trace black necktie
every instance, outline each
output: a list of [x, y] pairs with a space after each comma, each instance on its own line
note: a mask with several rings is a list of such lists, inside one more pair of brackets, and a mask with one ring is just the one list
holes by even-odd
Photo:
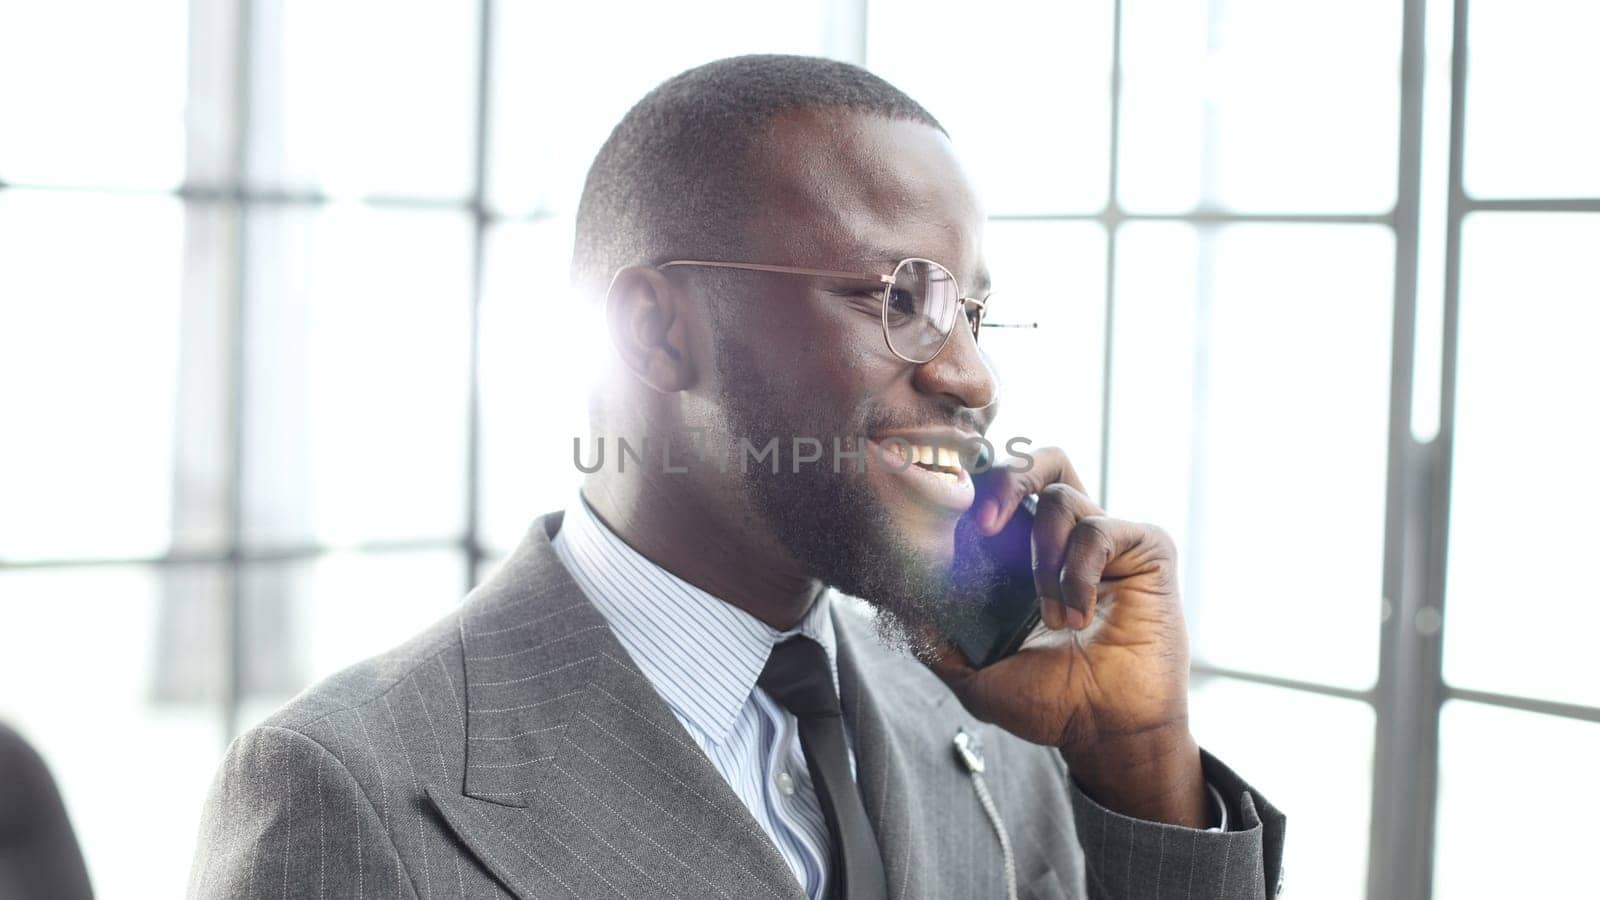
[[757, 683], [778, 703], [797, 717], [802, 749], [833, 840], [833, 863], [829, 868], [824, 896], [833, 900], [884, 900], [887, 896], [886, 876], [876, 839], [851, 773], [840, 704], [825, 650], [815, 640], [796, 636], [775, 647]]

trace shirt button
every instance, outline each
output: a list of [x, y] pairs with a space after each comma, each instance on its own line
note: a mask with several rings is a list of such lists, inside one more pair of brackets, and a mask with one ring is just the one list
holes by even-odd
[[775, 780], [779, 791], [786, 796], [793, 796], [795, 792], [794, 778], [786, 771], [781, 771], [777, 773]]

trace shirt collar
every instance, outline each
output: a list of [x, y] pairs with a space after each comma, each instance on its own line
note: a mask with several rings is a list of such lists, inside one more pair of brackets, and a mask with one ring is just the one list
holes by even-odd
[[680, 718], [718, 746], [729, 736], [775, 645], [797, 634], [811, 638], [824, 648], [838, 690], [835, 632], [830, 614], [832, 589], [824, 590], [797, 626], [783, 632], [667, 571], [627, 544], [596, 516], [579, 494], [568, 506], [552, 546], [588, 597], [607, 619], [615, 635], [648, 680]]

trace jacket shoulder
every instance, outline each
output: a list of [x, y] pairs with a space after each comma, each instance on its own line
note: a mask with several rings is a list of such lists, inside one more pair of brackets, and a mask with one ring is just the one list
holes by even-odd
[[379, 706], [391, 695], [403, 690], [407, 699], [414, 702], [416, 694], [440, 698], [453, 697], [458, 709], [464, 695], [464, 664], [460, 633], [462, 611], [458, 608], [400, 645], [352, 665], [309, 686], [261, 722], [257, 727], [279, 728], [311, 734], [342, 713], [355, 714], [367, 708]]

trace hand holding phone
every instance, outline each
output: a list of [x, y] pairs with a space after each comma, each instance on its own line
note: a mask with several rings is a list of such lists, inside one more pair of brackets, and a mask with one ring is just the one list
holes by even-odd
[[[947, 643], [924, 660], [974, 715], [1030, 742], [1058, 747], [1076, 781], [1100, 804], [1131, 817], [1201, 828], [1211, 821], [1199, 750], [1187, 725], [1188, 650], [1176, 575], [1176, 550], [1170, 536], [1157, 526], [1110, 517], [1090, 497], [1062, 449], [1036, 447], [1026, 465], [973, 473], [979, 491], [973, 507], [957, 527], [956, 595], [975, 605], [965, 624], [948, 626]], [[993, 535], [994, 515], [1004, 519]]]
[[[1041, 621], [1032, 563], [1032, 533], [1037, 502], [1036, 495], [1027, 495], [1005, 527], [995, 535], [979, 540], [975, 552], [983, 553], [999, 567], [999, 579], [987, 595], [987, 601], [970, 624], [951, 639], [972, 666], [983, 668], [1015, 653]], [[969, 560], [958, 560], [958, 571], [977, 569]]]

